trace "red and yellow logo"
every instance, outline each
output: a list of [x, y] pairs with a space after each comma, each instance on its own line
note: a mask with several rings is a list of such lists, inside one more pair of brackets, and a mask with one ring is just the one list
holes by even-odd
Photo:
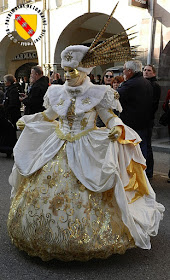
[[37, 26], [37, 15], [35, 14], [16, 14], [15, 17], [15, 28], [17, 32], [20, 36], [21, 37], [25, 40], [26, 40], [33, 36], [36, 30]]

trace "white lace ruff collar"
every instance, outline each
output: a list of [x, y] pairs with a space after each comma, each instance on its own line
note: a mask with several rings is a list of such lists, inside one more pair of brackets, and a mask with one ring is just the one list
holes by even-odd
[[45, 96], [49, 101], [49, 103], [54, 111], [60, 116], [66, 116], [67, 114], [68, 109], [72, 101], [72, 99], [75, 99], [75, 113], [77, 114], [81, 114], [85, 112], [87, 112], [100, 103], [108, 89], [108, 87], [103, 85], [95, 85], [91, 83], [89, 77], [87, 77], [82, 85], [75, 87], [71, 87], [67, 85], [67, 83], [63, 85], [53, 85], [49, 87]]
[[83, 83], [84, 84], [82, 84], [79, 86], [74, 87], [68, 86], [67, 80], [65, 83], [64, 86], [65, 91], [71, 96], [75, 96], [73, 97], [79, 96], [85, 93], [90, 86], [91, 88], [91, 84], [90, 79], [91, 78], [87, 77], [86, 78]]

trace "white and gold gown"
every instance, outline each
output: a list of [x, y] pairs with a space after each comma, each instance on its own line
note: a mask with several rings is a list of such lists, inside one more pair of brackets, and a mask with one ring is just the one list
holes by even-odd
[[[144, 249], [151, 249], [150, 236], [154, 236], [158, 233], [159, 223], [163, 216], [164, 206], [156, 202], [154, 192], [145, 175], [145, 162], [139, 146], [140, 138], [132, 129], [123, 124], [121, 120], [112, 113], [112, 109], [121, 110], [120, 102], [115, 97], [115, 91], [107, 86], [93, 85], [87, 77], [82, 86], [74, 87], [55, 85], [49, 87], [44, 99], [44, 104], [47, 109], [42, 113], [22, 117], [21, 119], [26, 125], [14, 149], [14, 155], [15, 163], [9, 181], [12, 186], [11, 197], [12, 201], [7, 223], [9, 235], [12, 241], [19, 249], [24, 250], [30, 255], [40, 257], [44, 260], [49, 260], [55, 258], [66, 261], [75, 260], [88, 260], [92, 258], [106, 258], [112, 254], [117, 253], [122, 254], [129, 248], [138, 246]], [[120, 124], [124, 130], [118, 141], [112, 142], [108, 137], [110, 128]], [[95, 120], [98, 113], [107, 128], [96, 128]], [[54, 120], [59, 117], [59, 121]]]

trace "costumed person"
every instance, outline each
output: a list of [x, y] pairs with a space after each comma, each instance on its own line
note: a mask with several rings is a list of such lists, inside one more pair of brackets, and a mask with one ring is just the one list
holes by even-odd
[[[44, 98], [45, 111], [28, 116], [24, 116], [19, 120], [18, 125], [23, 131], [14, 149], [15, 164], [9, 179], [12, 189], [11, 195], [12, 201], [8, 219], [8, 232], [13, 243], [20, 249], [25, 251], [32, 256], [38, 256], [46, 261], [54, 258], [66, 261], [75, 260], [85, 261], [94, 258], [105, 258], [116, 253], [123, 254], [128, 248], [139, 247], [146, 249], [151, 249], [150, 236], [154, 236], [158, 233], [159, 223], [163, 216], [164, 206], [156, 202], [154, 192], [145, 174], [145, 160], [141, 152], [139, 144], [141, 140], [137, 133], [127, 126], [113, 113], [113, 109], [121, 111], [121, 106], [117, 97], [117, 93], [110, 87], [103, 85], [93, 85], [88, 76], [94, 66], [100, 64], [98, 52], [93, 52], [95, 43], [90, 48], [80, 45], [66, 47], [61, 54], [61, 65], [65, 72], [65, 85], [51, 85], [48, 89]], [[118, 54], [113, 56], [114, 43], [109, 45], [110, 53], [106, 58], [102, 53], [101, 63], [121, 58]], [[95, 122], [98, 113], [107, 128], [96, 128]], [[125, 34], [120, 34], [120, 49]], [[130, 48], [126, 53], [126, 57], [132, 56]], [[98, 45], [96, 50], [101, 52], [102, 45]], [[91, 53], [95, 55], [92, 60]], [[54, 120], [59, 117], [59, 122]], [[125, 51], [121, 59], [124, 59]]]

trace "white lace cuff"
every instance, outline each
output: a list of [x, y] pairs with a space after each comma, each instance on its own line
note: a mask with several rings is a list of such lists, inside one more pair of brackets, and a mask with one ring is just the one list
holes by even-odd
[[44, 119], [44, 120], [48, 121], [52, 121], [55, 120], [58, 116], [59, 115], [55, 112], [53, 110], [51, 106], [50, 106], [47, 108], [48, 109], [42, 112]]

